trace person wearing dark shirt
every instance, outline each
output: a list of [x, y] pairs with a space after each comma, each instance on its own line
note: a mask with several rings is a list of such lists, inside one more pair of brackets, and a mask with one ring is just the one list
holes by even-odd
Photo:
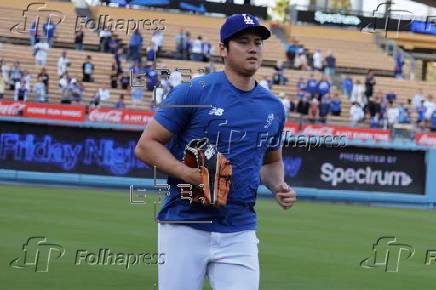
[[333, 97], [330, 102], [331, 106], [331, 114], [334, 116], [340, 116], [341, 114], [341, 101], [337, 93]]
[[151, 43], [149, 47], [147, 47], [146, 52], [146, 61], [154, 61], [156, 56], [156, 51], [152, 44]]
[[118, 88], [118, 74], [116, 70], [112, 70], [111, 77], [110, 75], [111, 83], [111, 88]]
[[402, 79], [403, 77], [403, 68], [404, 64], [405, 64], [403, 55], [400, 52], [395, 58], [395, 63], [394, 74], [396, 78]]
[[315, 96], [318, 92], [318, 81], [315, 79], [313, 74], [309, 77], [311, 78], [307, 80], [306, 87], [306, 92], [310, 94], [311, 98], [315, 97]]
[[375, 98], [371, 97], [368, 99], [368, 103], [367, 106], [370, 117], [370, 118], [379, 117], [381, 112], [381, 106], [378, 97], [376, 96]]
[[119, 46], [119, 42], [116, 35], [114, 34], [113, 34], [108, 42], [108, 52], [114, 54], [116, 54], [118, 50]]
[[37, 79], [39, 79], [40, 78], [45, 85], [46, 93], [47, 95], [49, 91], [49, 76], [47, 72], [45, 67], [43, 67], [40, 73], [37, 75]]
[[158, 81], [158, 75], [156, 71], [152, 65], [150, 64], [148, 64], [145, 70], [144, 74], [147, 80], [146, 83], [146, 87], [148, 91], [153, 91]]
[[76, 31], [75, 36], [75, 45], [77, 50], [83, 50], [83, 46], [84, 34], [82, 30], [78, 30], [80, 31]]
[[326, 66], [325, 69], [325, 73], [328, 77], [329, 76], [335, 75], [336, 65], [336, 59], [331, 51], [328, 56], [325, 59]]
[[374, 86], [376, 85], [376, 81], [374, 76], [374, 72], [373, 71], [369, 71], [367, 76], [365, 80], [365, 93], [364, 93], [367, 98], [371, 97], [373, 94]]
[[132, 35], [129, 40], [129, 54], [128, 59], [130, 59], [134, 61], [141, 60], [140, 51], [142, 47], [143, 43], [143, 39], [138, 29], [136, 29], [134, 33]]
[[418, 106], [416, 106], [417, 119], [416, 122], [419, 127], [421, 127], [421, 124], [425, 122], [425, 117], [427, 109], [425, 105], [425, 100], [423, 99]]
[[325, 123], [328, 115], [329, 114], [331, 109], [331, 105], [330, 100], [328, 95], [325, 95], [319, 104], [319, 120], [321, 123]]
[[296, 108], [297, 112], [301, 114], [303, 116], [307, 116], [309, 114], [310, 102], [309, 104], [308, 100], [306, 96], [299, 100], [299, 101]]
[[128, 88], [130, 84], [130, 80], [129, 73], [126, 71], [124, 71], [123, 74], [120, 79], [121, 88], [124, 89], [128, 89]]
[[85, 61], [82, 66], [83, 78], [83, 82], [92, 82], [92, 75], [94, 71], [94, 66], [91, 61], [91, 56], [89, 55], [86, 57], [86, 61]]

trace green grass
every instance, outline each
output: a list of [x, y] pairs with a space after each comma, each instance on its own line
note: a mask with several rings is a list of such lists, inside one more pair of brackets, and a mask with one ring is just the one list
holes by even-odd
[[[273, 200], [259, 200], [257, 204], [258, 220], [258, 236], [260, 240], [261, 289], [275, 290], [288, 289], [330, 289], [334, 290], [381, 289], [433, 289], [436, 281], [436, 264], [424, 265], [426, 249], [436, 249], [436, 211], [408, 209], [392, 209], [334, 204], [298, 203], [292, 210], [282, 211]], [[122, 266], [74, 265], [76, 251], [80, 249], [97, 252], [101, 248], [109, 248], [111, 252], [130, 253], [156, 252], [156, 225], [153, 220], [152, 198], [147, 198], [148, 205], [129, 205], [127, 192], [48, 188], [24, 186], [0, 186], [0, 289], [16, 290], [59, 289], [105, 289], [153, 289], [153, 285], [157, 280], [157, 265], [133, 265], [127, 270]], [[388, 273], [380, 269], [364, 269], [359, 266], [360, 261], [370, 255], [372, 245], [379, 236], [397, 236], [398, 242], [412, 244], [417, 252], [412, 258], [401, 262], [399, 273]], [[9, 262], [22, 255], [21, 246], [30, 236], [46, 236], [49, 243], [61, 244], [67, 250], [61, 259], [52, 259], [47, 273], [37, 273], [32, 268], [18, 269], [9, 267]]]

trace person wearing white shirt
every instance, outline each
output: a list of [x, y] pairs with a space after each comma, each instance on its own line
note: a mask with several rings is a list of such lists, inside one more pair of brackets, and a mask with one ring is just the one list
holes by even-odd
[[398, 107], [395, 106], [393, 102], [388, 102], [388, 107], [386, 113], [388, 125], [389, 128], [393, 128], [393, 125], [399, 122], [399, 116], [400, 112]]
[[45, 66], [47, 63], [47, 57], [48, 51], [50, 47], [48, 43], [45, 38], [44, 38], [34, 45], [35, 55], [35, 64], [37, 65], [41, 65]]
[[355, 84], [353, 86], [352, 92], [350, 100], [352, 101], [350, 102], [357, 102], [362, 108], [367, 102], [367, 100], [365, 96], [364, 97], [365, 88], [361, 81], [359, 80], [357, 80]]
[[180, 84], [182, 81], [182, 73], [180, 71], [174, 70], [176, 71], [172, 71], [169, 78], [169, 82], [172, 89], [173, 88]]
[[354, 128], [357, 127], [358, 122], [359, 122], [363, 119], [364, 115], [364, 112], [362, 108], [357, 102], [353, 102], [351, 107], [350, 108], [350, 113], [352, 124], [351, 126]]
[[67, 52], [63, 50], [62, 55], [58, 60], [57, 67], [58, 65], [58, 75], [60, 76], [64, 75], [67, 71], [68, 63], [69, 65], [69, 60], [67, 57]]
[[40, 77], [39, 76], [38, 81], [33, 87], [33, 92], [37, 101], [40, 102], [46, 102], [46, 90], [44, 82], [42, 82], [42, 78]]
[[100, 95], [100, 100], [104, 101], [109, 99], [110, 97], [110, 91], [106, 88], [100, 88], [98, 91], [99, 97]]
[[284, 92], [280, 92], [279, 97], [281, 101], [282, 102], [284, 107], [285, 117], [287, 117], [290, 110], [290, 102], [288, 98], [287, 98], [285, 93]]
[[193, 41], [192, 45], [191, 56], [192, 60], [197, 61], [201, 61], [202, 59], [203, 47], [203, 43], [201, 35], [200, 37], [199, 35], [197, 39]]
[[313, 65], [315, 70], [322, 71], [323, 65], [323, 58], [320, 52], [320, 49], [316, 49], [315, 53], [313, 55]]
[[414, 96], [413, 100], [413, 104], [415, 108], [416, 108], [416, 107], [421, 105], [422, 100], [425, 100], [425, 96], [424, 96], [422, 88], [419, 88], [418, 93]]
[[153, 43], [155, 50], [159, 53], [163, 43], [164, 38], [163, 34], [159, 31], [154, 31], [151, 38], [151, 42]]
[[436, 109], [436, 104], [433, 100], [433, 96], [432, 95], [428, 95], [427, 100], [425, 100], [424, 105], [426, 107], [426, 111], [425, 118], [428, 120], [430, 120], [433, 113]]

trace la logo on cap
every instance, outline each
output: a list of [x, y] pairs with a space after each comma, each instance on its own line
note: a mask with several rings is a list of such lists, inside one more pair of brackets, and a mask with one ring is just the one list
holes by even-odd
[[252, 19], [248, 16], [246, 14], [242, 14], [244, 19], [245, 24], [255, 25], [254, 24], [254, 23]]

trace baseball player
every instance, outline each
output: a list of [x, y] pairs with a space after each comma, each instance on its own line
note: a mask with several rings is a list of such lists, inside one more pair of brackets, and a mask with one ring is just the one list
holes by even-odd
[[[159, 290], [201, 290], [206, 275], [213, 290], [254, 290], [259, 288], [258, 239], [256, 235], [256, 221], [255, 204], [258, 185], [263, 184], [270, 189], [281, 207], [288, 210], [296, 201], [296, 194], [284, 181], [281, 137], [285, 120], [283, 104], [279, 99], [257, 83], [254, 76], [261, 65], [264, 46], [262, 42], [270, 37], [270, 31], [253, 16], [248, 14], [236, 14], [227, 18], [220, 31], [220, 53], [225, 65], [224, 71], [216, 72], [192, 79], [190, 83], [182, 83], [173, 89], [148, 124], [135, 149], [136, 157], [169, 176], [170, 194], [166, 196], [158, 216], [158, 248], [159, 253], [165, 253], [165, 263], [158, 266]], [[207, 138], [232, 165], [231, 184], [224, 206], [210, 206], [182, 198], [180, 184], [190, 184], [199, 188], [205, 185], [202, 171], [183, 162], [187, 147], [200, 138]], [[163, 221], [180, 221], [175, 223], [163, 223]]]

